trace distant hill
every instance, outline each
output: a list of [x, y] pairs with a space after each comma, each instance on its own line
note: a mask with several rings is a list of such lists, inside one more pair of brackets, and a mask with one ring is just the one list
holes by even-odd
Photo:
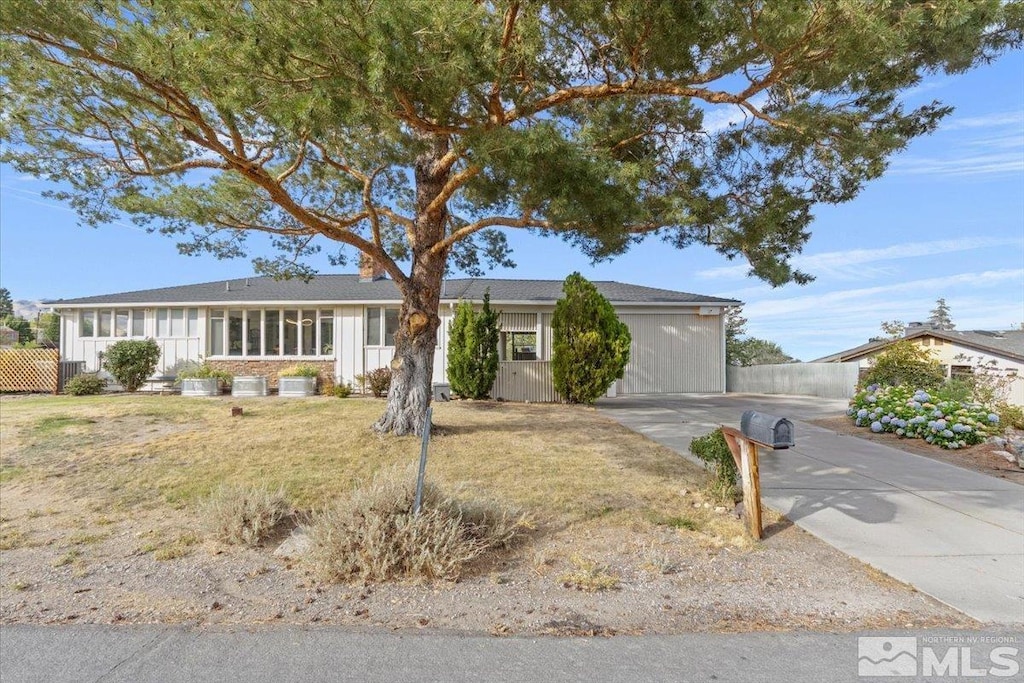
[[13, 300], [13, 307], [14, 315], [18, 316], [30, 321], [35, 320], [38, 314], [48, 312], [50, 307], [43, 304], [38, 300]]

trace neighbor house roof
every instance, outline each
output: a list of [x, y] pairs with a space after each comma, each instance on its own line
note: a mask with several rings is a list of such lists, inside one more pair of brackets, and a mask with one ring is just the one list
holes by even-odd
[[970, 331], [949, 331], [926, 328], [922, 328], [909, 333], [897, 340], [886, 340], [874, 341], [834, 354], [818, 359], [811, 362], [840, 362], [857, 360], [902, 339], [916, 339], [924, 337], [933, 337], [969, 348], [1019, 361], [1024, 362], [1024, 330], [1015, 330], [1000, 332], [978, 330]]
[[[358, 275], [318, 275], [308, 283], [301, 280], [276, 280], [266, 277], [254, 277], [78, 298], [55, 300], [44, 302], [55, 307], [80, 307], [90, 305], [254, 304], [276, 302], [321, 303], [327, 304], [337, 302], [384, 303], [401, 301], [400, 292], [392, 280], [361, 281]], [[466, 279], [444, 280], [441, 301], [481, 300], [488, 289], [494, 303], [553, 303], [562, 296], [562, 280]], [[609, 281], [593, 282], [601, 294], [613, 303], [629, 305], [739, 305], [740, 301]]]

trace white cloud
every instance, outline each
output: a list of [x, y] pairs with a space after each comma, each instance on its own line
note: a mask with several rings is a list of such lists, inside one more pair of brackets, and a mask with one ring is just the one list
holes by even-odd
[[[889, 274], [889, 270], [883, 268], [869, 269], [875, 272], [866, 272], [864, 264], [959, 252], [988, 247], [1024, 246], [1024, 239], [974, 237], [968, 238], [898, 244], [876, 249], [858, 249], [794, 256], [792, 262], [796, 267], [819, 276], [828, 275], [840, 278], [855, 277], [862, 280], [868, 275]], [[697, 277], [705, 279], [738, 278], [746, 276], [750, 266], [743, 264], [718, 267], [696, 272]], [[753, 288], [755, 295], [764, 288]], [[732, 295], [740, 297], [744, 289]]]
[[[731, 125], [738, 125], [751, 118], [750, 112], [736, 105], [723, 105], [705, 112], [703, 123], [703, 130], [708, 133], [716, 133], [726, 129]], [[762, 93], [750, 99], [750, 104], [759, 109], [763, 107], [767, 101], [767, 94]]]
[[940, 125], [940, 130], [948, 131], [953, 130], [981, 128], [991, 128], [999, 126], [1014, 126], [1024, 134], [1024, 111], [1019, 111], [996, 112], [980, 116], [958, 118], [955, 114]]
[[915, 157], [895, 160], [889, 171], [895, 175], [924, 175], [955, 176], [959, 177], [1017, 173], [1024, 172], [1024, 156], [1017, 151], [1011, 152], [946, 158]]

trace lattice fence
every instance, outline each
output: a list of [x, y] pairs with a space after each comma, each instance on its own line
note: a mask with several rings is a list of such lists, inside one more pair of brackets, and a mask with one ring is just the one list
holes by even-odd
[[59, 351], [55, 349], [9, 349], [0, 351], [0, 392], [38, 392], [57, 393], [58, 385]]

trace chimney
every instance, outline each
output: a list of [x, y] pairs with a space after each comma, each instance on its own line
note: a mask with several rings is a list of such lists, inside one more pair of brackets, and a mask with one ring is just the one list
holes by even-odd
[[378, 264], [376, 260], [365, 254], [361, 254], [360, 259], [359, 282], [371, 282], [381, 280], [386, 278], [386, 274], [384, 268]]

